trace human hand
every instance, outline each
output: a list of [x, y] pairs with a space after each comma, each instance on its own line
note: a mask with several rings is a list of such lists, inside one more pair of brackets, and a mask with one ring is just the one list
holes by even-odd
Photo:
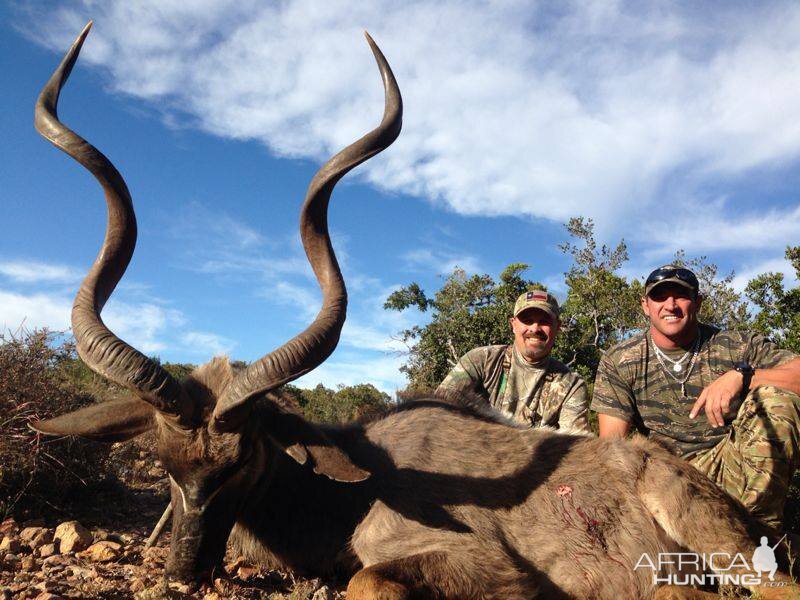
[[741, 393], [743, 385], [743, 374], [732, 370], [725, 373], [703, 389], [703, 390], [690, 411], [690, 418], [694, 419], [702, 409], [705, 409], [707, 420], [713, 426], [718, 427], [724, 425], [724, 417], [730, 412], [731, 400]]

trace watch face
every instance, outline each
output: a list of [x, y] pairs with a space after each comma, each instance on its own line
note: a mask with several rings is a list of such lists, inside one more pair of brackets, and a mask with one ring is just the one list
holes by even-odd
[[733, 365], [735, 370], [744, 374], [748, 374], [754, 371], [753, 367], [747, 362], [738, 362]]

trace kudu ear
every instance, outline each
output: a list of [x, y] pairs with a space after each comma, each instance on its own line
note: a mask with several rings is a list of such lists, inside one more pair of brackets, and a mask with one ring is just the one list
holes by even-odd
[[311, 465], [315, 473], [322, 474], [333, 480], [343, 482], [356, 482], [365, 480], [370, 476], [369, 472], [355, 465], [347, 454], [339, 448], [317, 427], [299, 415], [284, 411], [273, 404], [270, 411], [270, 425], [268, 435], [290, 456], [300, 464], [306, 464], [311, 458]]
[[50, 435], [74, 435], [101, 442], [114, 442], [128, 440], [154, 427], [154, 410], [150, 404], [138, 399], [128, 398], [129, 399], [114, 400], [93, 405], [44, 421], [33, 421], [28, 425], [36, 431]]

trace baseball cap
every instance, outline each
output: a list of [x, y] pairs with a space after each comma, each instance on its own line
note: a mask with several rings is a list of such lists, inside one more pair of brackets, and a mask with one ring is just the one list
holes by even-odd
[[668, 264], [658, 268], [651, 272], [647, 278], [645, 284], [645, 295], [649, 295], [654, 288], [664, 283], [674, 283], [682, 286], [697, 294], [699, 290], [699, 283], [695, 274], [687, 268], [672, 264]]
[[537, 308], [542, 310], [549, 314], [554, 320], [558, 320], [560, 311], [558, 303], [554, 296], [543, 290], [539, 289], [535, 289], [522, 293], [516, 301], [514, 307], [513, 316], [516, 317], [523, 311], [530, 308]]

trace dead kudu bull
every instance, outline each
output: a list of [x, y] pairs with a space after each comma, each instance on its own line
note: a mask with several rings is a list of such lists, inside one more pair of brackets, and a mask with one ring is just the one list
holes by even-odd
[[[36, 105], [36, 126], [41, 134], [92, 172], [104, 189], [108, 207], [108, 225], [102, 249], [78, 292], [71, 317], [80, 355], [95, 372], [132, 390], [132, 399], [102, 403], [31, 426], [42, 433], [82, 436], [106, 442], [128, 439], [152, 428], [157, 432], [159, 455], [170, 474], [173, 507], [172, 544], [165, 574], [172, 579], [192, 582], [209, 575], [220, 563], [228, 541], [253, 562], [307, 573], [352, 575], [347, 598], [598, 598], [679, 597], [690, 588], [654, 587], [652, 569], [635, 567], [645, 552], [655, 562], [660, 552], [686, 551], [751, 556], [762, 534], [775, 536], [750, 518], [744, 509], [685, 463], [645, 440], [611, 441], [517, 427], [467, 399], [420, 399], [371, 420], [334, 427], [310, 424], [273, 390], [318, 366], [335, 349], [345, 317], [346, 291], [327, 231], [327, 206], [334, 184], [352, 168], [390, 145], [400, 132], [402, 107], [398, 86], [382, 54], [370, 39], [386, 92], [385, 114], [379, 127], [331, 159], [312, 180], [301, 214], [301, 235], [310, 262], [323, 290], [323, 306], [315, 321], [293, 340], [238, 372], [223, 358], [216, 358], [179, 383], [156, 363], [115, 336], [103, 323], [99, 314], [130, 262], [137, 230], [130, 196], [122, 177], [102, 154], [63, 125], [56, 116], [57, 99], [89, 30], [87, 25], [45, 87]], [[789, 587], [763, 589], [764, 596], [785, 596]], [[735, 566], [729, 574], [747, 571]]]

